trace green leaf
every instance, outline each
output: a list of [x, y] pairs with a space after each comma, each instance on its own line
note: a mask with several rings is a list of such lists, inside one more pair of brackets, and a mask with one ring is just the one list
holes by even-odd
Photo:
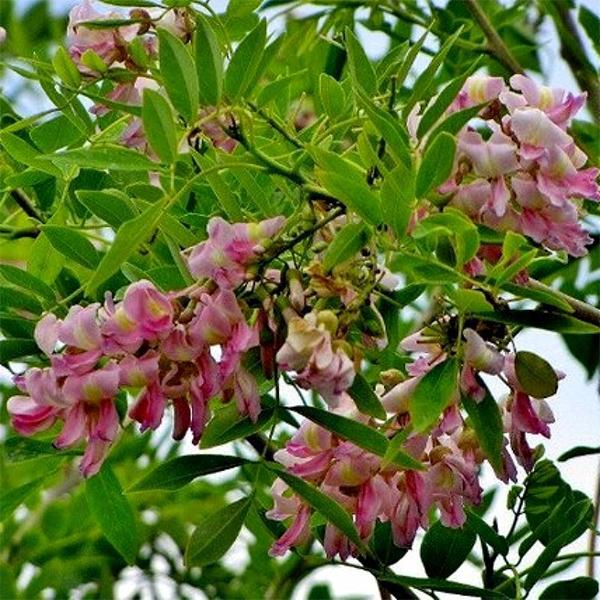
[[476, 117], [485, 105], [484, 103], [479, 105], [458, 111], [451, 114], [438, 124], [429, 136], [426, 145], [426, 150], [437, 138], [442, 133], [446, 133], [452, 136], [454, 136], [472, 119]]
[[0, 522], [4, 522], [27, 498], [39, 488], [48, 474], [46, 474], [30, 482], [8, 491], [4, 490], [0, 497]]
[[77, 67], [64, 47], [60, 46], [57, 50], [52, 60], [52, 64], [56, 73], [63, 82], [72, 87], [77, 88], [81, 82], [81, 75], [78, 70]]
[[315, 487], [302, 479], [291, 474], [283, 470], [280, 465], [270, 463], [269, 468], [306, 502], [324, 517], [330, 523], [335, 526], [338, 530], [349, 538], [351, 542], [355, 544], [361, 553], [364, 554], [368, 552], [367, 548], [361, 539], [349, 514], [342, 506]]
[[247, 93], [250, 87], [255, 80], [259, 70], [265, 50], [266, 38], [266, 22], [264, 19], [259, 22], [257, 26], [245, 36], [233, 54], [225, 75], [224, 84], [225, 93], [230, 101], [233, 102]]
[[467, 509], [467, 526], [473, 530], [485, 542], [498, 553], [503, 556], [507, 555], [509, 551], [509, 547], [506, 538], [502, 536], [489, 525], [478, 515], [473, 510]]
[[260, 414], [256, 422], [254, 422], [248, 417], [240, 418], [239, 414], [235, 405], [229, 405], [217, 411], [207, 425], [202, 436], [199, 446], [203, 449], [221, 445], [231, 441], [245, 437], [260, 430], [270, 422], [274, 413], [274, 409], [263, 409]]
[[389, 465], [393, 464], [403, 469], [416, 470], [424, 470], [425, 468], [423, 464], [402, 448], [403, 445], [407, 438], [410, 430], [406, 429], [393, 436], [389, 441], [387, 450], [381, 462], [381, 470], [386, 469]]
[[166, 91], [175, 109], [181, 113], [188, 122], [193, 120], [197, 117], [199, 102], [199, 88], [197, 72], [192, 58], [187, 48], [182, 41], [166, 29], [158, 28], [160, 70]]
[[6, 454], [7, 462], [14, 463], [37, 459], [43, 457], [49, 457], [74, 456], [81, 455], [82, 451], [75, 449], [70, 449], [58, 450], [51, 441], [46, 441], [29, 438], [17, 437], [10, 437], [4, 443], [4, 450]]
[[356, 373], [352, 385], [347, 391], [354, 401], [361, 413], [383, 420], [386, 420], [386, 413], [378, 397], [374, 392], [372, 387], [360, 373]]
[[86, 295], [92, 295], [100, 284], [117, 272], [123, 263], [130, 257], [158, 226], [167, 202], [167, 198], [152, 205], [137, 217], [124, 223], [119, 229], [111, 246], [100, 262], [96, 270], [88, 282], [86, 289]]
[[460, 26], [455, 33], [448, 38], [436, 53], [426, 68], [422, 72], [416, 80], [412, 87], [412, 92], [403, 109], [403, 114], [406, 119], [414, 105], [425, 96], [433, 83], [436, 74], [438, 70], [443, 63], [449, 51], [452, 47], [463, 31], [464, 27]]
[[386, 574], [378, 576], [378, 580], [391, 585], [398, 584], [398, 585], [443, 592], [465, 596], [479, 597], [488, 600], [497, 598], [506, 600], [507, 596], [494, 590], [479, 588], [475, 586], [460, 583], [447, 580], [430, 578], [420, 578], [401, 575]]
[[540, 600], [563, 600], [568, 598], [582, 600], [592, 600], [597, 597], [599, 590], [599, 582], [591, 577], [582, 576], [573, 579], [556, 582], [552, 584], [539, 595]]
[[600, 42], [598, 34], [600, 30], [600, 16], [595, 12], [586, 6], [582, 4], [579, 8], [579, 22], [587, 34], [594, 47], [595, 51], [600, 57]]
[[422, 198], [433, 189], [439, 186], [447, 180], [451, 173], [454, 163], [454, 158], [456, 151], [456, 142], [454, 137], [448, 133], [442, 131], [427, 148], [417, 174], [415, 189], [417, 197]]
[[23, 290], [7, 286], [0, 286], [0, 304], [5, 308], [12, 308], [19, 311], [24, 310], [36, 314], [40, 314], [42, 311], [42, 306], [36, 298]]
[[459, 288], [448, 292], [448, 295], [458, 310], [462, 313], [467, 313], [487, 311], [493, 310], [493, 306], [488, 302], [485, 296], [481, 291], [468, 289]]
[[592, 455], [596, 454], [600, 454], [600, 446], [595, 447], [577, 446], [565, 452], [559, 456], [558, 461], [563, 462], [578, 457]]
[[29, 291], [46, 300], [51, 301], [55, 301], [55, 295], [52, 289], [44, 282], [26, 271], [11, 265], [0, 265], [0, 275], [5, 281], [23, 289]]
[[54, 162], [82, 168], [105, 170], [130, 171], [158, 171], [160, 166], [139, 152], [119, 146], [107, 144], [105, 145], [69, 150], [55, 154], [47, 155]]
[[106, 189], [104, 190], [77, 190], [75, 194], [79, 201], [93, 214], [116, 230], [125, 222], [135, 217], [136, 213], [127, 195], [118, 190]]
[[176, 457], [161, 464], [127, 490], [129, 492], [134, 492], [159, 489], [164, 490], [176, 490], [186, 485], [198, 477], [209, 474], [219, 472], [250, 462], [240, 457], [221, 455], [201, 454], [199, 455], [189, 455]]
[[505, 310], [503, 311], [477, 313], [479, 317], [485, 320], [527, 327], [532, 327], [562, 333], [585, 334], [594, 334], [600, 332], [600, 328], [590, 323], [584, 322], [570, 316], [556, 313], [539, 310]]
[[33, 128], [30, 132], [31, 139], [43, 152], [48, 153], [53, 152], [76, 142], [81, 142], [84, 138], [81, 131], [67, 118], [63, 114], [44, 122]]
[[460, 567], [470, 553], [476, 541], [476, 534], [469, 528], [452, 528], [444, 526], [441, 521], [437, 521], [428, 529], [423, 538], [420, 550], [421, 560], [428, 576], [443, 579], [448, 577]]
[[480, 65], [478, 60], [465, 71], [449, 82], [425, 111], [419, 123], [417, 130], [417, 138], [421, 139], [439, 119], [454, 100], [459, 92], [462, 88], [466, 80], [474, 71]]
[[204, 566], [218, 561], [234, 543], [238, 536], [252, 502], [251, 498], [243, 498], [212, 514], [206, 516], [201, 519], [193, 533], [187, 546], [185, 554], [185, 566]]
[[409, 410], [412, 422], [416, 432], [422, 432], [435, 423], [443, 411], [451, 402], [458, 390], [458, 364], [456, 358], [449, 358], [445, 361], [433, 367], [417, 384], [409, 401]]
[[100, 259], [97, 251], [90, 241], [82, 234], [78, 231], [74, 229], [66, 227], [54, 225], [41, 225], [40, 227], [43, 231], [54, 248], [64, 256], [74, 261], [87, 269], [95, 269]]
[[429, 33], [429, 28], [423, 34], [411, 47], [407, 54], [405, 59], [400, 67], [396, 77], [397, 85], [399, 88], [403, 85], [405, 80], [409, 73], [411, 68], [417, 57]]
[[345, 95], [342, 87], [336, 79], [325, 73], [321, 73], [319, 77], [319, 98], [327, 115], [330, 119], [335, 120], [342, 114], [345, 106]]
[[381, 206], [387, 222], [398, 239], [402, 239], [405, 235], [415, 204], [415, 178], [414, 173], [403, 164], [399, 164], [393, 170], [387, 173], [381, 188]]
[[219, 44], [213, 30], [206, 17], [198, 13], [196, 22], [197, 26], [194, 38], [195, 61], [199, 86], [199, 98], [202, 105], [216, 106], [221, 99], [223, 84], [223, 61]]
[[139, 548], [139, 541], [137, 527], [133, 510], [127, 499], [123, 494], [119, 481], [106, 462], [97, 474], [87, 479], [85, 489], [87, 502], [91, 512], [106, 538], [125, 560], [129, 564], [134, 564]]
[[380, 433], [374, 429], [357, 421], [323, 410], [317, 408], [306, 406], [291, 406], [289, 409], [320, 425], [344, 439], [348, 440], [367, 451], [380, 456], [384, 456], [387, 450], [388, 442], [386, 438]]
[[165, 98], [159, 93], [150, 89], [145, 89], [143, 95], [142, 117], [143, 121], [144, 131], [151, 147], [163, 163], [170, 164], [174, 162], [177, 155], [177, 145], [176, 128], [171, 107]]
[[[216, 197], [221, 209], [229, 219], [234, 222], [243, 221], [245, 218], [240, 206], [240, 200], [233, 192], [227, 182], [219, 172], [212, 171], [204, 176], [210, 186]], [[207, 156], [198, 153], [194, 153], [194, 158], [202, 168], [204, 170], [208, 170], [215, 166], [215, 162]]]
[[332, 268], [343, 263], [347, 260], [355, 256], [368, 242], [370, 236], [369, 231], [363, 224], [357, 223], [349, 223], [340, 230], [326, 250], [323, 257], [323, 265], [326, 271], [331, 271]]
[[567, 521], [571, 526], [565, 531], [550, 542], [536, 560], [530, 569], [524, 583], [524, 588], [529, 591], [535, 584], [540, 579], [546, 574], [548, 569], [563, 547], [581, 535], [590, 523], [593, 510], [593, 505], [589, 499], [585, 499], [574, 505]]
[[370, 189], [362, 172], [355, 164], [329, 151], [314, 146], [310, 151], [316, 163], [321, 167], [317, 171], [317, 176], [320, 182], [330, 194], [340, 200], [367, 222], [376, 225], [380, 223], [382, 218], [379, 197]]
[[485, 391], [485, 397], [479, 402], [478, 402], [466, 396], [462, 396], [462, 403], [469, 416], [471, 425], [477, 434], [477, 438], [485, 455], [497, 474], [503, 473], [502, 449], [503, 447], [503, 425], [500, 410], [494, 398], [483, 381], [477, 376], [478, 383]]
[[549, 306], [552, 306], [568, 313], [573, 313], [574, 309], [564, 300], [550, 291], [540, 290], [521, 285], [510, 283], [503, 283], [501, 286], [503, 290], [507, 291], [517, 297], [522, 298], [527, 298]]
[[518, 351], [515, 357], [515, 370], [518, 381], [522, 389], [528, 394], [536, 398], [546, 398], [555, 394], [558, 388], [558, 378], [553, 368], [549, 363], [539, 356], [533, 353], [525, 351]]
[[361, 44], [350, 28], [345, 28], [345, 40], [348, 57], [348, 65], [352, 82], [355, 88], [360, 88], [369, 96], [374, 96], [377, 92], [377, 83], [375, 71]]
[[365, 94], [361, 90], [357, 90], [358, 99], [368, 116], [373, 126], [385, 141], [388, 148], [393, 157], [400, 163], [410, 170], [412, 169], [412, 159], [407, 132], [400, 122], [389, 113], [378, 106]]

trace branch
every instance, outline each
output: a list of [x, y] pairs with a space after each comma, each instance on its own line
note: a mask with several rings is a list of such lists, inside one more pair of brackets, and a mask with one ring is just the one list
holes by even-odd
[[573, 315], [580, 320], [587, 322], [600, 327], [600, 310], [591, 305], [586, 303], [560, 291], [554, 289], [544, 284], [537, 280], [530, 278], [528, 284], [529, 287], [551, 294], [564, 301], [573, 309]]
[[514, 57], [494, 27], [480, 4], [480, 0], [465, 0], [466, 5], [474, 18], [484, 33], [488, 41], [489, 50], [492, 52], [496, 59], [512, 73], [524, 74], [524, 70], [519, 63]]
[[11, 196], [18, 206], [30, 217], [40, 222], [44, 222], [42, 215], [38, 213], [29, 199], [23, 192], [17, 189], [15, 189], [10, 192]]

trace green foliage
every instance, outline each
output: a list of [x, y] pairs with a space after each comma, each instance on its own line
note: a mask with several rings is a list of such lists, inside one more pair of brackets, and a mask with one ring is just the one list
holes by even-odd
[[428, 576], [443, 579], [453, 574], [463, 563], [471, 551], [476, 541], [476, 534], [469, 528], [459, 529], [449, 528], [438, 521], [429, 528], [422, 541], [420, 552], [420, 556]]

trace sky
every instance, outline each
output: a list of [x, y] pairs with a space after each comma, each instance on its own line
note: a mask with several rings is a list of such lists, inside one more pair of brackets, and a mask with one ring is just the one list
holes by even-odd
[[[544, 441], [547, 457], [554, 460], [564, 452], [575, 445], [597, 446], [600, 439], [600, 404], [597, 390], [598, 382], [587, 382], [583, 369], [570, 355], [558, 335], [537, 330], [528, 330], [517, 337], [517, 349], [535, 352], [566, 374], [557, 394], [549, 401], [557, 422], [552, 426], [552, 439]], [[312, 586], [317, 582], [329, 583], [336, 599], [349, 598], [377, 598], [379, 594], [373, 576], [351, 567], [333, 566], [320, 569], [304, 580], [294, 591], [293, 600], [303, 600]], [[558, 56], [557, 40], [552, 28], [549, 24], [540, 36], [542, 60], [547, 78], [543, 83], [573, 90], [577, 89], [575, 81]], [[562, 475], [571, 486], [593, 498], [599, 466], [598, 458], [594, 456], [575, 459], [561, 464]], [[399, 574], [425, 577], [417, 551], [408, 553], [395, 568]], [[386, 35], [364, 31], [359, 33], [372, 57], [380, 56], [385, 51]], [[467, 564], [451, 577], [455, 580], [476, 584], [480, 583], [479, 572]], [[507, 530], [511, 516], [505, 508], [505, 495], [501, 492], [497, 501], [501, 532]], [[119, 589], [121, 600], [126, 600], [136, 591], [135, 574], [133, 570]], [[241, 542], [231, 550], [226, 559], [232, 566], [246, 559]], [[76, 4], [75, 0], [50, 0], [51, 8], [59, 14]], [[560, 578], [568, 578], [586, 574], [584, 561], [561, 574]], [[24, 112], [30, 114], [40, 110], [39, 97], [27, 97]], [[562, 553], [586, 550], [587, 535], [565, 548]], [[577, 0], [576, 5], [584, 5], [600, 15], [600, 3], [596, 0]], [[171, 600], [172, 591], [165, 580], [163, 600]], [[19, 9], [25, 10], [34, 0], [18, 0]], [[488, 472], [484, 477], [484, 483], [493, 485], [493, 478]], [[226, 3], [222, 1], [210, 3], [218, 10]], [[597, 560], [596, 572], [600, 572], [600, 560]], [[196, 452], [196, 448], [191, 447], [185, 451]], [[194, 597], [203, 598], [203, 594], [199, 593]]]

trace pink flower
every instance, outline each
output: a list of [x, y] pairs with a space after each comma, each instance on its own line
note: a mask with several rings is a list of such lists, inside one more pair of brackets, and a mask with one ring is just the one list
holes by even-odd
[[486, 142], [477, 131], [466, 131], [459, 137], [458, 150], [467, 157], [473, 165], [476, 175], [487, 179], [497, 177], [515, 171], [519, 166], [517, 154], [517, 147], [511, 139], [499, 130], [495, 130], [490, 138]]
[[300, 545], [308, 540], [310, 532], [310, 508], [306, 505], [302, 505], [297, 512], [293, 522], [283, 535], [272, 545], [269, 551], [269, 555], [274, 557], [283, 555], [293, 546]]
[[39, 404], [28, 396], [12, 396], [7, 403], [7, 409], [11, 419], [11, 423], [14, 429], [21, 435], [26, 436], [30, 436], [40, 431], [46, 430], [52, 426], [58, 417], [59, 410], [56, 406]]
[[528, 105], [538, 108], [545, 112], [553, 122], [564, 128], [572, 118], [585, 103], [587, 94], [585, 92], [578, 96], [566, 92], [562, 89], [552, 88], [545, 86], [538, 86], [533, 80], [517, 73], [510, 78], [510, 83], [512, 88], [521, 92], [522, 96], [513, 92], [506, 92], [501, 95], [501, 100], [512, 110]]
[[58, 339], [62, 342], [68, 345], [81, 350], [96, 350], [100, 348], [102, 344], [102, 336], [100, 326], [98, 319], [98, 309], [100, 305], [97, 302], [84, 308], [78, 305], [71, 307], [66, 318], [62, 321], [58, 327]]
[[116, 363], [109, 363], [108, 365], [100, 369], [81, 375], [71, 375], [66, 378], [63, 385], [62, 392], [66, 402], [73, 404], [80, 402], [84, 402], [95, 405], [105, 399], [114, 398], [118, 391], [120, 371]]
[[166, 398], [162, 390], [158, 381], [153, 381], [142, 391], [134, 406], [130, 409], [129, 414], [130, 418], [140, 423], [142, 432], [148, 429], [155, 429], [160, 425], [166, 405]]
[[36, 325], [34, 332], [34, 338], [38, 346], [47, 356], [51, 356], [57, 344], [59, 332], [60, 322], [54, 314], [48, 313]]
[[281, 230], [285, 221], [284, 217], [277, 217], [257, 223], [242, 223], [230, 224], [219, 217], [213, 217], [207, 225], [208, 239], [189, 249], [188, 265], [192, 274], [198, 278], [209, 278], [215, 281], [219, 287], [228, 288], [235, 287], [244, 281], [246, 274], [246, 266], [264, 250], [264, 244]]
[[411, 547], [419, 527], [427, 528], [428, 518], [427, 512], [430, 504], [430, 499], [426, 483], [422, 475], [414, 471], [408, 471], [399, 478], [396, 490], [397, 499], [393, 507], [390, 517], [394, 542], [398, 547]]
[[449, 112], [460, 110], [497, 99], [506, 89], [506, 85], [503, 79], [499, 77], [493, 77], [477, 75], [468, 78], [462, 88], [457, 97], [451, 106]]
[[319, 315], [315, 313], [310, 313], [303, 318], [296, 316], [291, 318], [288, 324], [288, 334], [285, 342], [276, 355], [276, 359], [282, 370], [298, 372], [296, 380], [300, 386], [306, 389], [313, 389], [321, 394], [326, 401], [333, 407], [338, 404], [344, 391], [350, 387], [354, 379], [355, 374], [354, 365], [342, 349], [333, 350], [331, 335], [324, 322], [319, 323]]

